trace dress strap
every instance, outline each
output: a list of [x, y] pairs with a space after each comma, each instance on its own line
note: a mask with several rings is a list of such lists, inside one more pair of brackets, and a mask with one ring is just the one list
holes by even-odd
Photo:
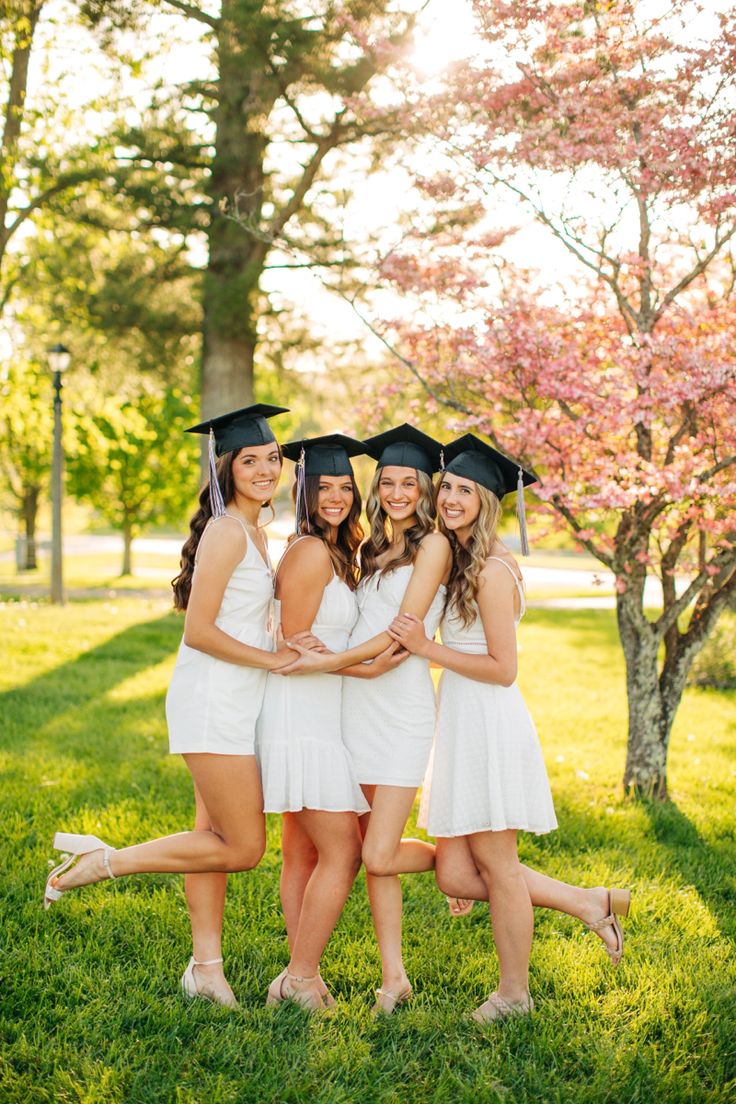
[[286, 557], [289, 551], [301, 540], [311, 538], [313, 534], [299, 534], [287, 544], [282, 554], [275, 572], [275, 576], [277, 576]]
[[523, 582], [508, 562], [502, 558], [497, 556], [490, 556], [486, 559], [502, 563], [512, 576], [516, 585], [520, 601], [520, 606], [519, 619], [525, 614], [525, 600]]
[[[241, 525], [247, 542], [250, 543], [250, 538], [246, 527], [242, 519], [226, 512], [223, 514], [212, 517], [208, 520], [202, 533], [202, 538], [210, 527], [224, 518], [229, 518]], [[194, 563], [196, 567], [198, 561], [199, 543], [195, 557]], [[201, 536], [200, 541], [201, 544]]]

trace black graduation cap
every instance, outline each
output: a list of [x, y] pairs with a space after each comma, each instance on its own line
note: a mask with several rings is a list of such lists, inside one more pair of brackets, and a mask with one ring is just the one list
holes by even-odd
[[477, 482], [495, 494], [499, 500], [513, 490], [517, 490], [517, 511], [519, 522], [522, 554], [529, 554], [523, 488], [539, 481], [537, 477], [523, 469], [519, 464], [472, 434], [466, 434], [447, 445], [444, 452], [446, 472]]
[[354, 474], [349, 457], [364, 454], [366, 450], [363, 442], [339, 433], [331, 434], [290, 442], [282, 446], [283, 454], [289, 459], [297, 463], [304, 457], [304, 475], [340, 476]]
[[215, 443], [215, 452], [218, 457], [227, 452], [240, 448], [267, 444], [275, 441], [275, 437], [267, 419], [288, 411], [290, 409], [266, 404], [253, 404], [253, 405], [215, 417], [190, 428], [185, 432], [203, 434], [208, 434], [212, 431]]
[[369, 438], [364, 442], [366, 453], [378, 461], [378, 467], [391, 466], [398, 466], [418, 469], [431, 476], [441, 468], [442, 445], [429, 436], [407, 423], [399, 426]]

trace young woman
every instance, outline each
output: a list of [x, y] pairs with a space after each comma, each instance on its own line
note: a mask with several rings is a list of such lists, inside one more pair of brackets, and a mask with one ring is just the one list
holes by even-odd
[[622, 890], [584, 890], [568, 886], [523, 867], [518, 860], [516, 835], [519, 830], [545, 834], [557, 825], [538, 737], [516, 683], [517, 661], [515, 631], [525, 607], [519, 567], [497, 535], [501, 498], [517, 484], [535, 480], [502, 455], [468, 433], [444, 450], [449, 462], [441, 478], [437, 499], [440, 524], [452, 540], [453, 560], [440, 645], [427, 638], [420, 620], [404, 612], [391, 625], [391, 634], [407, 651], [443, 666], [429, 806], [428, 831], [437, 838], [437, 880], [443, 891], [464, 898], [488, 899], [499, 962], [499, 986], [473, 1014], [480, 1023], [530, 1012], [534, 1006], [527, 986], [533, 924], [532, 905], [550, 906], [580, 917], [601, 936], [614, 963], [621, 959], [623, 935], [618, 916], [628, 914], [630, 893]]
[[[398, 874], [431, 870], [434, 866], [434, 846], [423, 841], [401, 838], [426, 767], [432, 741], [435, 711], [434, 692], [427, 662], [416, 657], [375, 680], [366, 679], [364, 665], [342, 668], [342, 674], [351, 676], [343, 684], [342, 731], [371, 812], [361, 817], [362, 855], [368, 877], [368, 891], [382, 963], [382, 982], [374, 1011], [390, 1013], [412, 993], [403, 961], [401, 942], [402, 896]], [[377, 656], [390, 640], [386, 630], [398, 612], [408, 612], [423, 620], [428, 634], [433, 635], [440, 619], [451, 562], [448, 538], [434, 531], [435, 508], [432, 475], [439, 467], [441, 446], [431, 438], [406, 424], [365, 441], [365, 449], [379, 461], [366, 504], [371, 533], [361, 552], [361, 578], [358, 590], [359, 618], [350, 638], [350, 649], [342, 658], [343, 664]]]
[[[341, 737], [342, 678], [318, 673], [299, 678], [269, 677], [259, 724], [257, 748], [263, 785], [265, 812], [283, 813], [281, 897], [291, 955], [289, 965], [269, 986], [268, 1005], [290, 998], [314, 1011], [334, 1002], [319, 975], [320, 958], [342, 910], [360, 865], [360, 839], [357, 816], [368, 808], [354, 776], [352, 764]], [[283, 454], [297, 462], [297, 479], [293, 491], [296, 508], [296, 535], [290, 539], [276, 575], [276, 594], [281, 630], [287, 637], [312, 631], [333, 654], [344, 651], [356, 619], [357, 553], [363, 534], [360, 522], [361, 502], [349, 457], [364, 452], [362, 444], [339, 433], [284, 445]]]
[[189, 874], [186, 885], [193, 930], [193, 955], [182, 979], [183, 992], [233, 1006], [233, 994], [223, 975], [220, 942], [227, 872], [247, 870], [258, 864], [266, 845], [261, 786], [255, 755], [255, 726], [265, 688], [267, 672], [284, 665], [295, 655], [284, 646], [275, 652], [270, 627], [273, 598], [273, 582], [265, 541], [258, 524], [261, 508], [272, 499], [281, 471], [281, 453], [266, 419], [286, 409], [258, 404], [211, 420], [189, 431], [210, 434], [210, 479], [200, 496], [200, 506], [190, 524], [191, 532], [182, 552], [182, 571], [173, 583], [176, 608], [186, 610], [184, 634], [166, 701], [171, 753], [182, 754], [195, 784], [196, 829], [116, 850], [92, 836], [57, 833], [53, 845], [70, 856], [48, 876], [43, 906], [47, 907], [72, 889], [108, 878], [147, 872], [177, 872]]

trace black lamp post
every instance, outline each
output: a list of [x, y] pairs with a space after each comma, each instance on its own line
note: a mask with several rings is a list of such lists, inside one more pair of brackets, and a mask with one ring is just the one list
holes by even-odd
[[57, 343], [48, 350], [49, 366], [53, 376], [54, 396], [54, 415], [52, 469], [52, 545], [51, 568], [51, 601], [55, 604], [64, 604], [62, 556], [62, 510], [63, 476], [62, 415], [62, 375], [69, 367], [71, 359], [70, 351], [62, 344]]

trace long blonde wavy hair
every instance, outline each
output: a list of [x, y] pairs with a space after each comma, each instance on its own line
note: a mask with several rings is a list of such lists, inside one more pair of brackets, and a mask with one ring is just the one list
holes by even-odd
[[[380, 466], [375, 472], [366, 501], [366, 512], [370, 528], [369, 535], [361, 550], [361, 578], [369, 578], [378, 571], [377, 560], [388, 548], [390, 543], [390, 519], [380, 505], [379, 487], [382, 471]], [[391, 562], [387, 569], [390, 572], [401, 566], [413, 564], [425, 536], [434, 530], [436, 514], [435, 492], [431, 477], [421, 470], [416, 470], [420, 493], [415, 512], [415, 523], [404, 531], [404, 547], [400, 556]]]
[[480, 585], [480, 577], [497, 537], [497, 531], [502, 512], [501, 503], [495, 494], [483, 486], [476, 483], [480, 501], [480, 511], [474, 523], [470, 540], [467, 546], [462, 545], [453, 532], [446, 528], [440, 516], [439, 529], [450, 540], [452, 551], [452, 566], [446, 592], [445, 613], [451, 612], [458, 617], [465, 628], [469, 627], [477, 616], [477, 598]]

